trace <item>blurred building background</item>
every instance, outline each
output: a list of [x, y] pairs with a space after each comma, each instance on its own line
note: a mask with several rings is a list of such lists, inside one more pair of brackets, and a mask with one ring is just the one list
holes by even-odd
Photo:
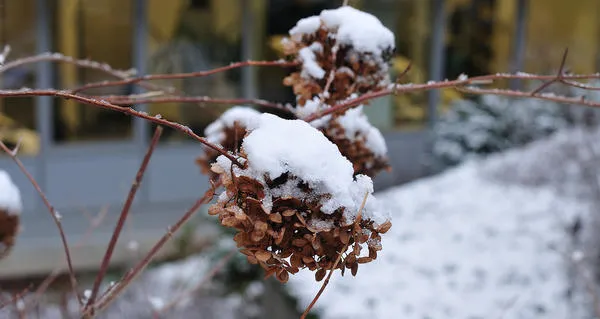
[[[0, 43], [11, 45], [10, 60], [47, 52], [58, 52], [70, 56], [105, 62], [118, 69], [136, 68], [140, 74], [201, 71], [241, 60], [273, 60], [280, 56], [279, 41], [299, 19], [341, 5], [339, 0], [0, 0]], [[581, 73], [597, 72], [600, 61], [600, 1], [593, 0], [353, 0], [352, 5], [375, 15], [396, 34], [397, 50], [392, 72], [397, 75], [412, 61], [412, 71], [401, 81], [418, 82], [458, 77], [462, 72], [471, 76], [497, 72], [520, 71], [536, 73], [555, 72], [565, 48], [569, 48], [569, 70]], [[21, 157], [62, 215], [68, 238], [74, 242], [84, 237], [90, 216], [105, 208], [109, 212], [104, 222], [85, 243], [85, 249], [74, 257], [81, 268], [96, 265], [151, 135], [153, 127], [147, 122], [66, 100], [41, 97], [0, 99], [0, 138], [12, 146], [22, 137]], [[136, 203], [126, 236], [142, 245], [151, 243], [206, 189], [207, 183], [193, 162], [201, 152], [200, 145], [169, 131], [154, 155]], [[462, 96], [451, 90], [378, 99], [367, 111], [372, 121], [384, 131], [395, 171], [376, 180], [378, 189], [428, 174], [422, 163], [428, 128], [450, 103]], [[0, 266], [0, 276], [35, 273], [62, 261], [57, 233], [34, 189], [6, 155], [0, 155], [0, 167], [8, 171], [22, 190], [25, 207], [23, 231], [13, 255]], [[243, 68], [209, 77], [165, 82], [191, 95], [206, 95], [214, 97], [256, 97], [277, 102], [293, 102], [293, 93], [280, 83], [288, 70], [278, 68]], [[0, 75], [0, 87], [7, 89], [25, 87], [70, 89], [85, 83], [110, 79], [104, 74], [66, 64], [38, 63], [12, 69]], [[173, 103], [134, 106], [138, 109], [185, 124], [199, 133], [225, 109], [224, 105]], [[142, 92], [135, 86], [123, 86], [89, 91], [90, 94], [129, 94]], [[129, 252], [124, 248], [117, 252], [117, 259], [127, 258]], [[44, 263], [35, 262], [42, 256], [48, 256]]]

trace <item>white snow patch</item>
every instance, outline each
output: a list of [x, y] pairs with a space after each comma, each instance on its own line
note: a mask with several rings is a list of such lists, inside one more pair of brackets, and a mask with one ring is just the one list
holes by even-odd
[[0, 170], [0, 209], [6, 210], [7, 213], [12, 214], [20, 214], [22, 211], [22, 201], [20, 192], [17, 186], [13, 182], [9, 174], [5, 170]]
[[349, 6], [343, 6], [339, 8], [328, 10], [323, 10], [320, 15], [302, 19], [289, 32], [292, 36], [297, 35], [308, 34], [316, 32], [322, 23], [328, 30], [337, 30], [336, 35], [337, 41], [342, 44], [352, 45], [355, 50], [364, 53], [371, 53], [379, 55], [384, 50], [395, 47], [395, 38], [393, 33], [388, 29], [373, 15], [356, 9]]
[[[378, 194], [380, 201], [394, 211], [394, 225], [382, 239], [383, 249], [374, 262], [360, 265], [357, 277], [335, 273], [327, 288], [316, 304], [316, 311], [325, 319], [378, 318], [429, 319], [448, 318], [458, 319], [487, 318], [521, 319], [526, 318], [568, 318], [570, 313], [566, 295], [569, 285], [565, 267], [571, 257], [565, 252], [568, 241], [561, 220], [587, 213], [589, 203], [570, 197], [562, 196], [549, 187], [537, 187], [503, 183], [483, 174], [485, 163], [503, 161], [503, 157], [491, 157], [485, 162], [472, 161], [440, 175], [418, 181]], [[315, 282], [313, 273], [302, 272], [290, 277], [289, 291], [299, 297], [303, 308], [312, 300], [322, 283]]]
[[310, 47], [306, 47], [299, 50], [299, 56], [303, 63], [303, 69], [307, 74], [307, 75], [316, 79], [321, 79], [325, 76], [325, 72], [316, 61], [316, 55]]

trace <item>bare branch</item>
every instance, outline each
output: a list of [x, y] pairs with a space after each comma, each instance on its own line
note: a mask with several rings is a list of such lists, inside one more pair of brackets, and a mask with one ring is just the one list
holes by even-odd
[[[122, 293], [125, 289], [146, 267], [150, 263], [157, 253], [172, 237], [194, 214], [202, 205], [208, 203], [214, 197], [215, 189], [221, 185], [212, 184], [210, 189], [206, 191], [203, 197], [196, 201], [188, 211], [173, 225], [167, 228], [167, 231], [164, 235], [152, 248], [144, 258], [129, 271], [127, 272], [119, 282], [106, 292], [102, 296], [92, 308], [96, 311], [100, 311], [106, 307], [117, 297]], [[89, 309], [83, 315], [89, 315]]]
[[[85, 307], [89, 307], [94, 304], [97, 295], [104, 277], [108, 269], [113, 253], [126, 220], [129, 214], [132, 205], [143, 178], [145, 172], [149, 163], [155, 148], [158, 143], [163, 130], [159, 125], [156, 129], [150, 144], [139, 168], [124, 205], [104, 256], [100, 266], [99, 271], [95, 279], [91, 294]], [[91, 316], [95, 313], [91, 308]]]
[[197, 141], [225, 156], [238, 166], [242, 164], [232, 155], [222, 148], [209, 142], [204, 138], [196, 134], [188, 127], [184, 125], [164, 119], [158, 116], [151, 116], [144, 112], [137, 111], [133, 108], [115, 105], [107, 101], [90, 98], [63, 91], [53, 90], [38, 90], [25, 89], [21, 90], [0, 90], [0, 97], [14, 97], [37, 96], [53, 96], [76, 100], [83, 103], [126, 114], [147, 120], [156, 124], [172, 128], [185, 134], [191, 137]]
[[286, 112], [292, 115], [296, 116], [289, 108], [282, 104], [270, 102], [265, 100], [257, 99], [246, 99], [240, 98], [236, 99], [232, 98], [225, 99], [221, 98], [216, 98], [205, 96], [177, 96], [167, 97], [145, 98], [133, 98], [126, 96], [101, 96], [97, 97], [115, 104], [137, 104], [166, 103], [170, 102], [191, 103], [214, 103], [219, 104], [240, 105], [240, 104], [261, 106], [267, 108]]
[[76, 280], [70, 251], [67, 239], [59, 217], [60, 216], [53, 206], [50, 203], [47, 197], [33, 176], [29, 172], [17, 156], [15, 152], [7, 147], [1, 140], [0, 142], [0, 147], [17, 165], [33, 186], [41, 198], [57, 228], [61, 239], [66, 258], [70, 279], [72, 288], [74, 292], [78, 297], [78, 300], [81, 300], [78, 290], [77, 280]]
[[[305, 319], [308, 314], [317, 301], [324, 291], [329, 282], [332, 275], [340, 261], [344, 252], [347, 250], [349, 245], [351, 241], [348, 241], [340, 252], [333, 266], [329, 272], [322, 285], [318, 292], [309, 305], [305, 310], [299, 319]], [[369, 194], [366, 193], [363, 200], [354, 223], [355, 225], [359, 223], [361, 219], [362, 213], [367, 200]], [[357, 236], [359, 234], [353, 234], [353, 236]]]
[[78, 93], [93, 88], [118, 86], [138, 83], [144, 81], [175, 79], [180, 79], [207, 76], [241, 67], [252, 66], [271, 66], [286, 67], [297, 66], [299, 62], [275, 61], [246, 61], [244, 62], [231, 63], [231, 65], [220, 67], [214, 69], [203, 71], [185, 73], [163, 74], [147, 75], [139, 77], [126, 79], [118, 81], [108, 81], [86, 84], [72, 91], [71, 93]]
[[551, 80], [544, 83], [536, 89], [531, 92], [532, 97], [533, 96], [540, 92], [552, 84], [557, 82], [561, 82], [564, 73], [564, 69], [568, 52], [568, 48], [566, 48], [563, 54], [560, 66], [556, 76], [552, 79]]

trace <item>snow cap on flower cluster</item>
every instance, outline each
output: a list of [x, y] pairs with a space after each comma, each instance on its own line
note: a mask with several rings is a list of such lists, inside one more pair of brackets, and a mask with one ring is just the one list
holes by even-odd
[[[344, 208], [345, 216], [350, 221], [354, 220], [359, 210], [365, 195], [369, 194], [362, 216], [381, 224], [389, 220], [389, 214], [383, 209], [372, 195], [373, 185], [370, 177], [363, 175], [359, 175], [355, 178], [352, 164], [341, 154], [337, 146], [329, 141], [322, 133], [303, 120], [285, 120], [271, 114], [263, 114], [247, 128], [250, 132], [243, 141], [242, 147], [247, 156], [248, 168], [242, 169], [234, 166], [234, 173], [239, 176], [248, 176], [263, 182], [265, 174], [272, 180], [287, 172], [307, 183], [310, 188], [317, 194], [330, 194], [331, 198], [323, 200], [321, 210], [327, 214], [331, 214], [339, 208]], [[299, 195], [306, 196], [301, 190], [293, 189], [295, 185], [282, 185], [277, 193], [270, 196], [281, 196], [290, 195], [295, 197]], [[232, 163], [224, 156], [220, 156], [217, 160], [218, 165], [228, 169]]]
[[22, 201], [20, 192], [16, 185], [13, 182], [9, 174], [5, 170], [0, 170], [0, 210], [4, 210], [10, 214], [20, 214], [22, 210]]
[[395, 46], [395, 38], [393, 33], [388, 29], [373, 15], [356, 9], [349, 6], [343, 6], [339, 8], [328, 10], [323, 10], [319, 16], [313, 16], [299, 20], [296, 25], [289, 32], [291, 36], [297, 35], [310, 34], [316, 32], [322, 24], [329, 30], [337, 30], [336, 35], [336, 40], [341, 44], [352, 45], [355, 50], [364, 53], [380, 54], [385, 50]]
[[256, 121], [261, 113], [247, 106], [234, 106], [222, 114], [218, 119], [207, 126], [204, 132], [208, 142], [218, 144], [225, 138], [224, 128], [228, 127], [232, 127], [236, 122], [245, 127], [252, 125], [252, 123]]

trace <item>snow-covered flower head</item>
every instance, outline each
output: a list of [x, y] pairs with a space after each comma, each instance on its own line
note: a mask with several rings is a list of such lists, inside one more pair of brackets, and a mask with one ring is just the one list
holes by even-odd
[[[290, 273], [294, 273], [305, 267], [317, 271], [317, 279], [321, 279], [326, 269], [349, 268], [355, 273], [359, 262], [367, 262], [377, 257], [377, 251], [381, 249], [380, 234], [386, 232], [391, 226], [389, 214], [372, 195], [373, 187], [371, 179], [363, 174], [355, 176], [353, 166], [340, 152], [337, 146], [331, 142], [318, 130], [302, 120], [285, 120], [270, 114], [263, 114], [249, 128], [240, 151], [243, 167], [232, 166], [231, 160], [221, 155], [211, 169], [220, 176], [225, 190], [208, 212], [213, 215], [218, 215], [222, 224], [238, 230], [235, 240], [250, 262], [260, 264], [270, 275], [275, 274], [280, 281], [286, 281]], [[340, 264], [334, 265], [339, 253], [349, 246], [353, 247], [351, 252]], [[367, 255], [361, 256], [361, 245], [368, 247]], [[366, 195], [365, 207], [361, 206]]]

